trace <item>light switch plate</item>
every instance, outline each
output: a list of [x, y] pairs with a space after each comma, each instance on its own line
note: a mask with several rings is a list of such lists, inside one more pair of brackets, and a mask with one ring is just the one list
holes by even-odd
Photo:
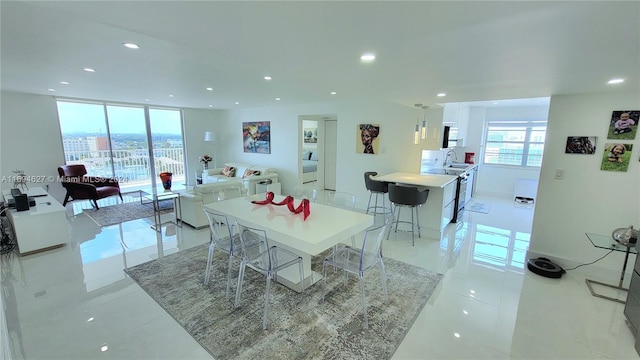
[[555, 172], [554, 179], [560, 180], [564, 179], [564, 169], [556, 169]]

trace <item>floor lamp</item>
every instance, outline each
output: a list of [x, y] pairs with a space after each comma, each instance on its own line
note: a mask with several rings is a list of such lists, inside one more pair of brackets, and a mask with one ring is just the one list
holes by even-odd
[[213, 160], [213, 167], [215, 168], [217, 167], [216, 163], [216, 159], [215, 140], [215, 133], [212, 131], [205, 131], [204, 137], [204, 141], [207, 142], [212, 142], [213, 144], [213, 152], [212, 156]]

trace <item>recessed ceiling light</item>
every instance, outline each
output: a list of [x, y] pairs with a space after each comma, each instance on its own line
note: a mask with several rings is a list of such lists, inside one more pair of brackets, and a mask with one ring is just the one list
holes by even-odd
[[172, 98], [175, 96], [172, 94], [170, 94], [169, 97]]
[[238, 105], [241, 103], [237, 101], [236, 100], [235, 104]]
[[101, 351], [104, 352], [108, 351], [108, 347], [107, 345], [103, 345], [101, 348]]
[[338, 92], [333, 91], [329, 94], [334, 95], [338, 94], [336, 93]]
[[87, 72], [95, 72], [95, 69], [91, 68], [87, 68], [89, 67], [82, 69]]
[[214, 106], [210, 104], [208, 105], [210, 108]]
[[213, 91], [213, 88], [211, 87], [207, 87], [206, 90], [209, 91]]
[[66, 81], [61, 81], [60, 84], [67, 85], [71, 84], [70, 83]]
[[438, 92], [437, 97], [445, 97], [446, 95], [446, 93], [439, 93]]
[[280, 101], [282, 99], [278, 97], [275, 98], [276, 101]]
[[57, 91], [56, 90], [52, 88], [49, 88], [48, 91], [53, 92]]
[[139, 49], [139, 46], [137, 44], [133, 43], [123, 43], [123, 47], [124, 46], [130, 49]]
[[454, 336], [457, 338], [460, 338], [462, 336], [460, 334], [456, 332], [455, 334], [454, 332]]
[[147, 98], [144, 100], [147, 101], [147, 102], [151, 100]]
[[608, 84], [619, 84], [624, 82], [624, 79], [619, 79], [620, 78], [616, 79], [612, 79], [608, 81]]
[[269, 76], [264, 76], [264, 80], [271, 80], [273, 79]]
[[366, 53], [361, 56], [361, 60], [365, 62], [369, 62], [374, 61], [376, 57], [375, 54], [371, 53]]

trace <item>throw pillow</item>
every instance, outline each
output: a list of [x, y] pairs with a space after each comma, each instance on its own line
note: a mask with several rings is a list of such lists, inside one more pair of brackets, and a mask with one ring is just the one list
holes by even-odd
[[246, 169], [242, 177], [245, 178], [246, 178], [253, 175], [260, 175], [260, 171], [258, 170]]
[[222, 174], [225, 176], [230, 177], [234, 177], [235, 173], [235, 167], [226, 165], [222, 172]]

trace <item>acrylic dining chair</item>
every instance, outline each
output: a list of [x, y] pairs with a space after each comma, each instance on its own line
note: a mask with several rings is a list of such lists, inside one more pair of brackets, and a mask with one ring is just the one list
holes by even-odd
[[[345, 209], [350, 210], [356, 210], [356, 195], [346, 192], [330, 191], [327, 194], [327, 205], [331, 206]], [[355, 236], [351, 237], [352, 242], [352, 246], [356, 247], [355, 246]], [[338, 250], [337, 249], [338, 245], [334, 245], [334, 251]]]
[[381, 281], [385, 303], [388, 303], [387, 281], [381, 247], [384, 236], [390, 225], [388, 219], [384, 225], [369, 228], [365, 231], [363, 241], [361, 248], [344, 247], [336, 250], [328, 257], [323, 260], [323, 303], [324, 303], [326, 292], [327, 267], [332, 266], [335, 268], [344, 270], [344, 283], [347, 284], [349, 273], [358, 275], [359, 279], [361, 294], [361, 302], [364, 319], [364, 327], [368, 328], [367, 300], [365, 291], [364, 276], [365, 272], [379, 266]]
[[[226, 299], [228, 300], [230, 296], [231, 270], [234, 256], [239, 256], [241, 252], [240, 239], [239, 235], [234, 234], [233, 224], [229, 222], [228, 218], [224, 215], [216, 213], [205, 208], [203, 210], [208, 220], [210, 232], [210, 243], [208, 252], [208, 256], [204, 279], [204, 284], [208, 285], [210, 278], [214, 251], [218, 250], [228, 254], [227, 274]], [[251, 241], [246, 244], [249, 247], [255, 247], [259, 245], [259, 241]]]
[[[247, 266], [265, 275], [266, 279], [266, 287], [264, 296], [263, 319], [263, 329], [266, 330], [268, 322], [270, 290], [272, 278], [277, 282], [277, 272], [288, 267], [298, 264], [300, 276], [300, 283], [304, 289], [304, 274], [302, 257], [278, 246], [270, 246], [267, 237], [266, 231], [242, 225], [236, 222], [236, 226], [240, 235], [241, 253], [241, 260], [235, 299], [234, 307], [238, 308], [240, 303], [245, 271]], [[249, 247], [245, 245], [257, 242], [262, 244], [260, 247]]]

